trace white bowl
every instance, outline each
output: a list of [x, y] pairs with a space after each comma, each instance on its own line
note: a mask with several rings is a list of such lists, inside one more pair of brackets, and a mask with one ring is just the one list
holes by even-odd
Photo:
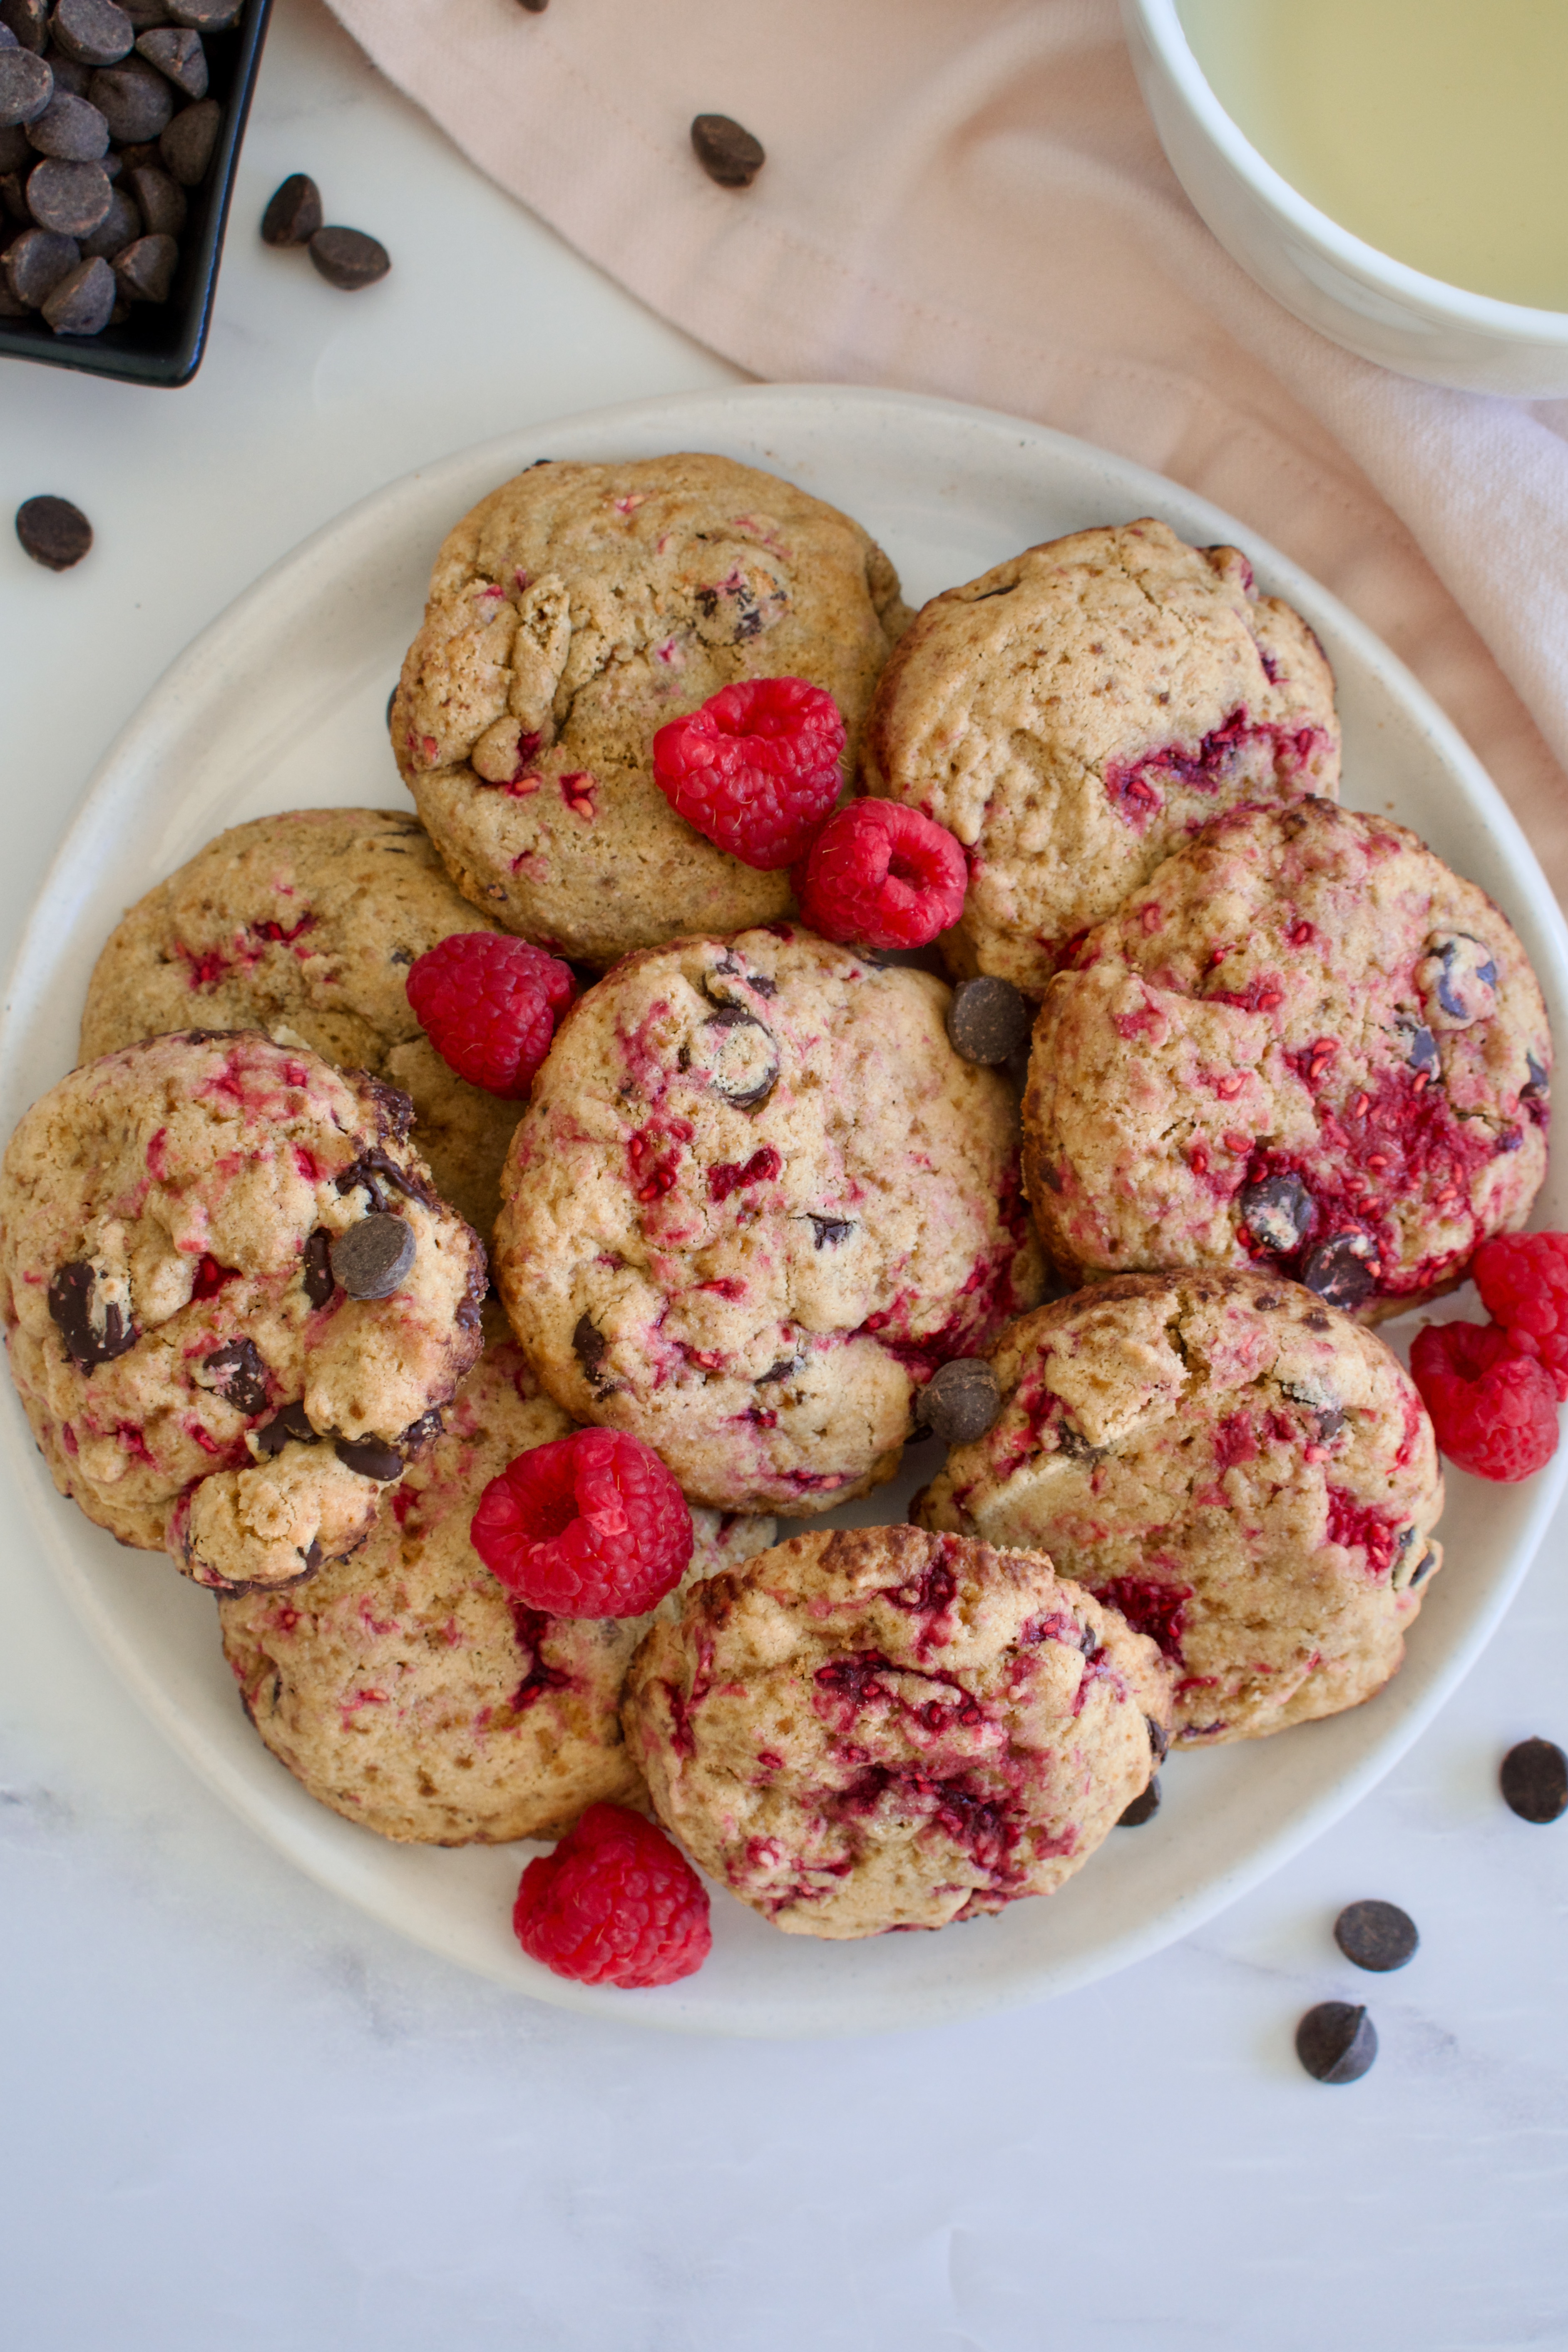
[[1186, 39], [1174, 0], [1121, 0], [1123, 25], [1140, 85], [1169, 161], [1205, 222], [1237, 262], [1297, 317], [1358, 354], [1410, 376], [1460, 389], [1540, 398], [1568, 394], [1568, 313], [1530, 308], [1456, 288], [1381, 253], [1314, 206], [1268, 163], [1220, 106]]

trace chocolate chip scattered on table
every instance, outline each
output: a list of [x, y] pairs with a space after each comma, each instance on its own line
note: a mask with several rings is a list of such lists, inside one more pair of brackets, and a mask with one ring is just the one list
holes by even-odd
[[1341, 1912], [1334, 1924], [1334, 1938], [1342, 1952], [1357, 1967], [1373, 1972], [1389, 1972], [1405, 1967], [1419, 1948], [1419, 1934], [1413, 1920], [1401, 1907], [1383, 1900], [1364, 1899], [1351, 1904]]
[[36, 562], [56, 572], [71, 568], [88, 553], [93, 541], [92, 527], [85, 515], [71, 502], [57, 496], [44, 494], [29, 499], [18, 509], [16, 517], [16, 536], [25, 551]]
[[263, 213], [260, 233], [264, 242], [278, 248], [307, 244], [322, 226], [324, 217], [321, 194], [315, 181], [304, 173], [289, 174], [275, 192]]
[[1356, 2081], [1367, 2073], [1377, 2056], [1378, 2042], [1374, 2027], [1364, 2007], [1328, 2000], [1312, 2008], [1300, 2020], [1295, 2037], [1296, 2053], [1304, 2069], [1318, 2081], [1337, 2084]]
[[356, 290], [376, 282], [387, 274], [392, 265], [387, 250], [374, 237], [350, 227], [330, 225], [319, 228], [310, 238], [308, 250], [314, 268], [328, 283], [342, 290]]
[[739, 189], [750, 186], [765, 163], [765, 151], [757, 138], [731, 118], [717, 112], [697, 114], [690, 126], [691, 146], [707, 175], [721, 186]]
[[1510, 1809], [1522, 1820], [1539, 1825], [1552, 1824], [1568, 1812], [1568, 1758], [1558, 1745], [1542, 1738], [1533, 1738], [1514, 1745], [1503, 1758], [1500, 1777], [1502, 1794]]

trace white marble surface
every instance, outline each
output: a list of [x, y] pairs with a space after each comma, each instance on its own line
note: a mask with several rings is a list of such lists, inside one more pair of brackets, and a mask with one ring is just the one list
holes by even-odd
[[[1568, 1833], [1519, 1824], [1494, 1794], [1497, 1757], [1531, 1731], [1568, 1739], [1568, 1589], [1561, 1522], [1501, 1633], [1454, 1703], [1381, 1790], [1304, 1856], [1196, 1939], [1057, 2005], [940, 2032], [829, 2046], [672, 2042], [583, 2021], [454, 1974], [296, 1875], [189, 1776], [107, 1674], [60, 1602], [18, 1514], [0, 1547], [1, 2335], [19, 2347], [468, 2347], [939, 2352], [1299, 2352], [1330, 2342], [1463, 2352], [1568, 2344], [1563, 2180], [1568, 2110]], [[485, 184], [363, 67], [313, 0], [280, 0], [245, 156], [211, 352], [193, 388], [160, 396], [11, 366], [0, 384], [0, 509], [42, 488], [75, 497], [100, 531], [89, 562], [56, 580], [0, 542], [6, 831], [0, 915], [5, 950], [99, 755], [166, 661], [248, 579], [359, 494], [429, 457], [522, 423], [622, 397], [726, 383], [731, 371], [647, 316]], [[253, 240], [265, 196], [290, 169], [312, 170], [333, 215], [381, 234], [397, 260], [384, 287], [351, 299]], [[1297, 2070], [1289, 2040], [1300, 2010], [1321, 1997], [1368, 1999], [1384, 2039], [1379, 2065], [1359, 2086], [1325, 2090]], [[1402, 1901], [1421, 1924], [1423, 1950], [1400, 1977], [1359, 1979], [1331, 1945], [1337, 1907], [1369, 1893]]]

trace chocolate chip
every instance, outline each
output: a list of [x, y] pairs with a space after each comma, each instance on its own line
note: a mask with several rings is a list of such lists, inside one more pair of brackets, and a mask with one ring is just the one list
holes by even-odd
[[208, 65], [199, 33], [190, 29], [172, 26], [157, 28], [141, 35], [135, 42], [136, 52], [191, 100], [205, 98], [208, 85]]
[[1141, 1794], [1132, 1800], [1118, 1817], [1118, 1826], [1139, 1826], [1148, 1822], [1158, 1811], [1161, 1801], [1161, 1785], [1159, 1775], [1154, 1773]]
[[162, 304], [169, 297], [179, 251], [173, 236], [153, 234], [137, 239], [114, 257], [113, 270], [117, 283], [129, 299]]
[[267, 1455], [277, 1455], [289, 1442], [310, 1444], [317, 1442], [318, 1433], [310, 1422], [301, 1402], [288, 1404], [265, 1426], [252, 1433], [255, 1444]]
[[[400, 1169], [381, 1146], [373, 1146], [335, 1178], [335, 1189], [343, 1195], [360, 1187], [366, 1192], [372, 1210], [384, 1210], [386, 1203], [386, 1185], [432, 1209], [438, 1205], [436, 1194], [416, 1172]], [[369, 1086], [389, 1103], [403, 1104], [409, 1115], [403, 1126], [389, 1120], [390, 1130], [400, 1141], [412, 1119], [412, 1108], [407, 1097], [372, 1079]]]
[[128, 54], [135, 39], [135, 29], [129, 16], [110, 0], [57, 0], [49, 24], [52, 40], [66, 55], [79, 62], [100, 67], [114, 64]]
[[146, 233], [178, 236], [185, 224], [189, 204], [183, 189], [156, 163], [137, 165], [127, 169], [127, 185], [140, 210]]
[[815, 1246], [819, 1251], [825, 1246], [837, 1246], [856, 1230], [855, 1221], [840, 1219], [815, 1213], [805, 1213], [814, 1228]]
[[991, 1066], [1000, 1065], [1028, 1042], [1034, 1010], [1029, 1001], [1007, 981], [995, 975], [984, 975], [962, 982], [955, 991], [947, 1015], [947, 1034], [955, 1053], [971, 1063]]
[[1532, 1738], [1512, 1747], [1503, 1759], [1500, 1777], [1502, 1794], [1510, 1810], [1522, 1820], [1542, 1825], [1556, 1822], [1568, 1809], [1568, 1758], [1558, 1745], [1541, 1738]]
[[50, 1280], [47, 1296], [48, 1310], [74, 1362], [84, 1371], [119, 1357], [134, 1345], [139, 1336], [127, 1312], [116, 1299], [101, 1298], [94, 1266], [79, 1260], [63, 1265]]
[[342, 290], [357, 290], [380, 280], [389, 272], [392, 261], [385, 248], [374, 237], [347, 226], [330, 225], [317, 229], [309, 241], [310, 257], [319, 274], [331, 285]]
[[241, 11], [242, 0], [164, 0], [164, 8], [168, 20], [177, 26], [193, 28], [202, 33], [216, 33], [228, 29], [235, 24]]
[[1170, 1736], [1164, 1726], [1152, 1717], [1144, 1717], [1153, 1762], [1156, 1768], [1163, 1765], [1168, 1753], [1170, 1745]]
[[931, 1377], [917, 1401], [916, 1414], [942, 1442], [952, 1447], [973, 1443], [992, 1427], [1001, 1410], [1000, 1390], [995, 1373], [989, 1363], [982, 1358], [960, 1358], [942, 1364]]
[[1412, 1067], [1429, 1076], [1436, 1076], [1440, 1068], [1440, 1057], [1436, 1039], [1431, 1030], [1424, 1025], [1413, 1025], [1406, 1028], [1406, 1059]]
[[63, 162], [45, 158], [34, 169], [26, 182], [28, 208], [39, 226], [60, 235], [78, 238], [99, 226], [108, 213], [113, 187], [100, 163]]
[[319, 1569], [323, 1556], [319, 1539], [313, 1538], [309, 1548], [300, 1553], [306, 1573], [311, 1573]]
[[714, 112], [696, 115], [690, 126], [691, 145], [706, 173], [722, 187], [743, 188], [751, 184], [765, 162], [765, 152], [759, 141], [731, 118]]
[[44, 113], [55, 94], [55, 78], [47, 62], [22, 46], [0, 50], [0, 123], [7, 126], [31, 123]]
[[1296, 2031], [1295, 2046], [1301, 2066], [1317, 2080], [1335, 2084], [1353, 2082], [1368, 2072], [1377, 2054], [1376, 2032], [1364, 2008], [1331, 2000], [1317, 2005], [1302, 2017]]
[[1526, 1055], [1529, 1082], [1521, 1091], [1521, 1099], [1545, 1097], [1549, 1090], [1549, 1074], [1528, 1050]]
[[394, 1481], [401, 1476], [404, 1466], [403, 1457], [395, 1447], [373, 1438], [353, 1441], [340, 1437], [336, 1441], [336, 1454], [345, 1465], [362, 1476], [384, 1483]]
[[296, 173], [286, 178], [271, 197], [263, 215], [260, 232], [263, 240], [272, 247], [280, 247], [308, 244], [323, 222], [322, 204], [317, 184], [308, 174]]
[[81, 254], [87, 257], [98, 257], [111, 259], [142, 234], [142, 220], [137, 207], [129, 195], [117, 187], [111, 196], [110, 210], [97, 228], [80, 241]]
[[703, 1034], [700, 1039], [700, 1072], [717, 1095], [736, 1108], [749, 1110], [761, 1108], [770, 1097], [781, 1075], [778, 1044], [772, 1031], [742, 1005], [723, 1004], [703, 1023]]
[[604, 1379], [601, 1368], [608, 1349], [608, 1342], [585, 1312], [579, 1318], [573, 1333], [572, 1347], [586, 1377], [595, 1389], [603, 1388]]
[[1341, 1950], [1357, 1968], [1374, 1972], [1388, 1972], [1405, 1967], [1419, 1947], [1419, 1935], [1414, 1922], [1401, 1907], [1382, 1900], [1367, 1899], [1351, 1904], [1341, 1912], [1334, 1924], [1333, 1936]]
[[755, 1381], [754, 1386], [762, 1387], [788, 1380], [800, 1367], [802, 1360], [798, 1355], [791, 1355], [778, 1360]]
[[87, 96], [94, 68], [85, 64], [70, 59], [52, 45], [45, 54], [53, 74], [56, 90], [78, 96]]
[[87, 97], [105, 116], [111, 138], [120, 145], [141, 145], [158, 140], [170, 122], [175, 102], [168, 81], [143, 60], [133, 56], [121, 64], [94, 73], [88, 86]]
[[316, 1227], [307, 1238], [301, 1255], [303, 1286], [309, 1305], [315, 1309], [322, 1307], [331, 1297], [335, 1285], [331, 1265], [331, 1235], [325, 1227]]
[[1416, 1565], [1409, 1580], [1408, 1590], [1417, 1590], [1427, 1579], [1438, 1565], [1438, 1553], [1428, 1547]]
[[58, 89], [45, 111], [27, 127], [27, 140], [37, 153], [64, 161], [96, 162], [104, 158], [109, 143], [108, 125], [100, 111], [85, 99]]
[[221, 109], [210, 98], [184, 108], [171, 120], [159, 137], [160, 154], [171, 175], [187, 189], [200, 184], [209, 167], [222, 120]]
[[1241, 1217], [1248, 1232], [1264, 1246], [1287, 1255], [1298, 1248], [1310, 1226], [1314, 1212], [1313, 1199], [1301, 1179], [1292, 1172], [1263, 1179], [1245, 1188], [1240, 1196]]
[[100, 332], [108, 322], [116, 299], [116, 277], [109, 263], [100, 257], [82, 260], [53, 290], [42, 307], [43, 318], [57, 334], [91, 335]]
[[37, 54], [42, 54], [47, 40], [49, 0], [0, 0], [0, 20], [11, 32], [21, 47]]
[[244, 1337], [214, 1351], [202, 1360], [216, 1391], [237, 1411], [248, 1416], [263, 1412], [268, 1402], [268, 1385], [266, 1366], [252, 1339]]
[[116, 0], [139, 33], [168, 22], [168, 10], [163, 0]]
[[0, 174], [8, 175], [30, 168], [35, 153], [28, 138], [26, 126], [18, 124], [0, 127]]
[[405, 1463], [417, 1458], [441, 1435], [445, 1423], [445, 1416], [441, 1408], [432, 1408], [399, 1433], [396, 1443], [399, 1453]]
[[1375, 1269], [1367, 1262], [1372, 1251], [1364, 1236], [1356, 1233], [1331, 1237], [1310, 1252], [1300, 1276], [1304, 1286], [1318, 1294], [1328, 1304], [1349, 1311], [1363, 1303], [1375, 1290]]
[[519, 5], [528, 13], [543, 13], [548, 5], [548, 0], [519, 0]]
[[88, 553], [94, 539], [90, 524], [80, 509], [64, 499], [46, 495], [29, 499], [16, 510], [16, 524], [17, 537], [26, 553], [37, 562], [58, 572], [70, 568]]
[[415, 1263], [417, 1248], [413, 1230], [403, 1217], [374, 1211], [331, 1243], [330, 1256], [332, 1274], [351, 1297], [369, 1301], [390, 1297], [402, 1286]]

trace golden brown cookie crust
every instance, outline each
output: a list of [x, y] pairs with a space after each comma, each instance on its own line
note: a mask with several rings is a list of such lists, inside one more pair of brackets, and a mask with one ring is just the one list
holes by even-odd
[[963, 917], [942, 944], [955, 974], [997, 973], [1034, 994], [1044, 989], [1066, 944], [1110, 913], [1192, 830], [1229, 804], [1335, 793], [1341, 751], [1331, 674], [1316, 637], [1289, 605], [1256, 593], [1247, 560], [1233, 548], [1191, 549], [1156, 520], [1086, 530], [1033, 548], [931, 601], [917, 615], [883, 672], [868, 724], [863, 773], [867, 790], [915, 806], [953, 832], [968, 851], [971, 873]]
[[1054, 1571], [1045, 1557], [901, 1527], [805, 1533], [687, 1592], [677, 1619], [654, 1625], [634, 1660], [623, 1710], [629, 1747], [644, 1771], [658, 1815], [704, 1867], [784, 1931], [839, 1939], [942, 1925], [1055, 1890], [1084, 1863], [1149, 1780], [1169, 1721], [1169, 1676], [1153, 1643]]
[[993, 1351], [1003, 1411], [985, 1436], [955, 1451], [913, 1507], [921, 1524], [1002, 1544], [1047, 1549], [1059, 1569], [1159, 1641], [1175, 1675], [1177, 1738], [1189, 1746], [1258, 1737], [1361, 1703], [1392, 1675], [1441, 1550], [1428, 1539], [1443, 1507], [1443, 1485], [1430, 1423], [1411, 1380], [1376, 1335], [1293, 1283], [1248, 1273], [1126, 1275], [1040, 1308], [1014, 1325]]
[[782, 916], [791, 903], [788, 874], [756, 872], [715, 846], [674, 813], [651, 778], [651, 740], [658, 729], [740, 678], [799, 676], [834, 694], [848, 730], [847, 774], [876, 678], [906, 617], [891, 564], [856, 522], [780, 478], [714, 455], [688, 454], [608, 465], [542, 462], [491, 493], [447, 536], [434, 570], [424, 626], [407, 655], [393, 717], [393, 741], [404, 779], [459, 889], [507, 928], [595, 965], [691, 930], [731, 930]]
[[457, 892], [423, 828], [407, 812], [343, 807], [296, 811], [263, 817], [223, 832], [130, 909], [103, 948], [89, 982], [79, 1047], [86, 1063], [143, 1038], [192, 1026], [263, 1030], [282, 1045], [302, 1044], [344, 1069], [363, 1069], [407, 1092], [415, 1105], [418, 1145], [440, 1192], [488, 1241], [499, 1202], [499, 1176], [518, 1109], [479, 1090], [448, 1068], [425, 1038], [406, 997], [407, 971], [416, 958], [453, 933], [502, 928]]
[[494, 1273], [514, 1328], [546, 1389], [577, 1416], [628, 1431], [657, 1447], [689, 1495], [717, 1508], [813, 1513], [863, 1494], [894, 1472], [917, 1386], [947, 1357], [971, 1351], [1038, 1294], [1041, 1262], [1016, 1190], [1016, 1105], [1005, 1079], [958, 1058], [944, 1031], [949, 990], [930, 973], [881, 967], [787, 925], [725, 939], [695, 939], [629, 958], [578, 1002], [561, 1026], [508, 1158]]

